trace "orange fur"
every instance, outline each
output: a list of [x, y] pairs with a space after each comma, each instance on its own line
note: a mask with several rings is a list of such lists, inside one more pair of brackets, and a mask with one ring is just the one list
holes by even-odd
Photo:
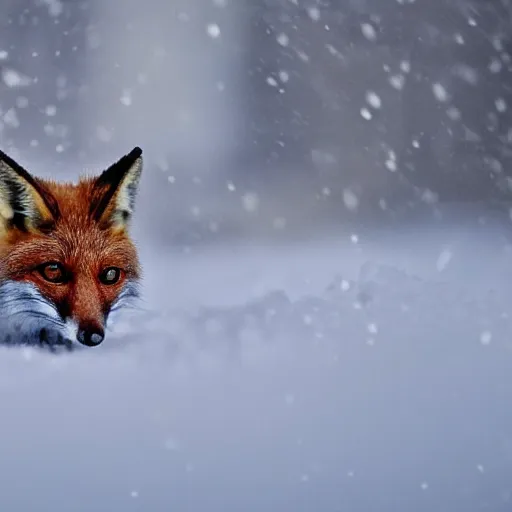
[[[141, 271], [136, 249], [124, 225], [109, 225], [108, 219], [115, 207], [116, 196], [119, 192], [119, 183], [114, 189], [107, 183], [99, 182], [98, 178], [83, 178], [76, 184], [56, 182], [33, 178], [37, 189], [35, 207], [40, 213], [39, 224], [25, 229], [9, 224], [0, 238], [0, 281], [31, 282], [46, 300], [55, 305], [62, 317], [73, 319], [80, 328], [102, 332], [111, 306], [119, 295], [127, 281], [138, 280]], [[70, 276], [65, 283], [50, 283], [40, 272], [40, 267], [49, 262], [58, 262]], [[120, 280], [114, 284], [106, 285], [99, 280], [102, 270], [113, 266], [120, 270]], [[91, 209], [104, 198], [108, 200], [100, 219], [95, 218]]]

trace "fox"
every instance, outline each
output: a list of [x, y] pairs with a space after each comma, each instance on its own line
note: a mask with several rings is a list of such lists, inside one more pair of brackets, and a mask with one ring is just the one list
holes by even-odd
[[58, 345], [95, 347], [104, 342], [108, 316], [138, 298], [141, 269], [137, 248], [130, 235], [130, 229], [143, 166], [142, 149], [137, 146], [105, 170], [93, 176], [81, 175], [76, 183], [37, 178], [0, 149], [0, 333], [8, 343], [37, 343], [50, 346]]

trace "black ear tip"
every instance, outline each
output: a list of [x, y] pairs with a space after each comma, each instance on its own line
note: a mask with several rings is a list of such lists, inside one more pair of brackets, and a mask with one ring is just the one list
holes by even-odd
[[1, 150], [0, 151], [0, 161], [2, 161], [8, 165], [12, 167], [16, 167], [18, 165], [17, 162], [16, 163], [12, 157], [11, 157], [5, 152]]
[[142, 149], [138, 146], [137, 146], [126, 156], [130, 156], [128, 157], [135, 159], [140, 158], [143, 152]]

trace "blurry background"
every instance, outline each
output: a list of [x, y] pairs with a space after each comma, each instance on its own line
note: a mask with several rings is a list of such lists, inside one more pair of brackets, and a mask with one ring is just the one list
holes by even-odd
[[81, 171], [98, 172], [138, 144], [144, 148], [146, 164], [135, 223], [146, 278], [142, 308], [110, 321], [108, 338], [100, 347], [57, 356], [25, 348], [0, 348], [0, 511], [242, 512], [510, 512], [512, 508], [512, 314], [511, 216], [512, 0], [1, 0], [0, 5], [0, 146], [38, 175], [75, 180]]
[[386, 219], [409, 214], [411, 209], [431, 208], [439, 201], [479, 201], [496, 204], [511, 197], [512, 132], [510, 127], [512, 6], [509, 0], [445, 0], [420, 0], [287, 0], [5, 0], [0, 20], [1, 110], [1, 145], [39, 173], [74, 178], [82, 169], [101, 168], [136, 144], [144, 147], [147, 165], [139, 216], [152, 225], [151, 235], [164, 242], [203, 241], [241, 234], [266, 236], [315, 229], [319, 223], [346, 222], [354, 217]]

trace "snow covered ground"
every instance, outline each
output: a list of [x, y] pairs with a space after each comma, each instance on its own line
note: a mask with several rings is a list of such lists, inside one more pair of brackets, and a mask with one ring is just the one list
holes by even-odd
[[116, 320], [108, 339], [100, 348], [55, 356], [28, 349], [6, 348], [0, 351], [0, 394], [2, 434], [0, 445], [0, 511], [206, 511], [419, 511], [509, 511], [512, 506], [512, 336], [512, 225], [507, 217], [466, 215], [412, 222], [397, 228], [335, 230], [293, 243], [242, 243], [170, 253], [140, 243], [146, 272], [144, 309]]

